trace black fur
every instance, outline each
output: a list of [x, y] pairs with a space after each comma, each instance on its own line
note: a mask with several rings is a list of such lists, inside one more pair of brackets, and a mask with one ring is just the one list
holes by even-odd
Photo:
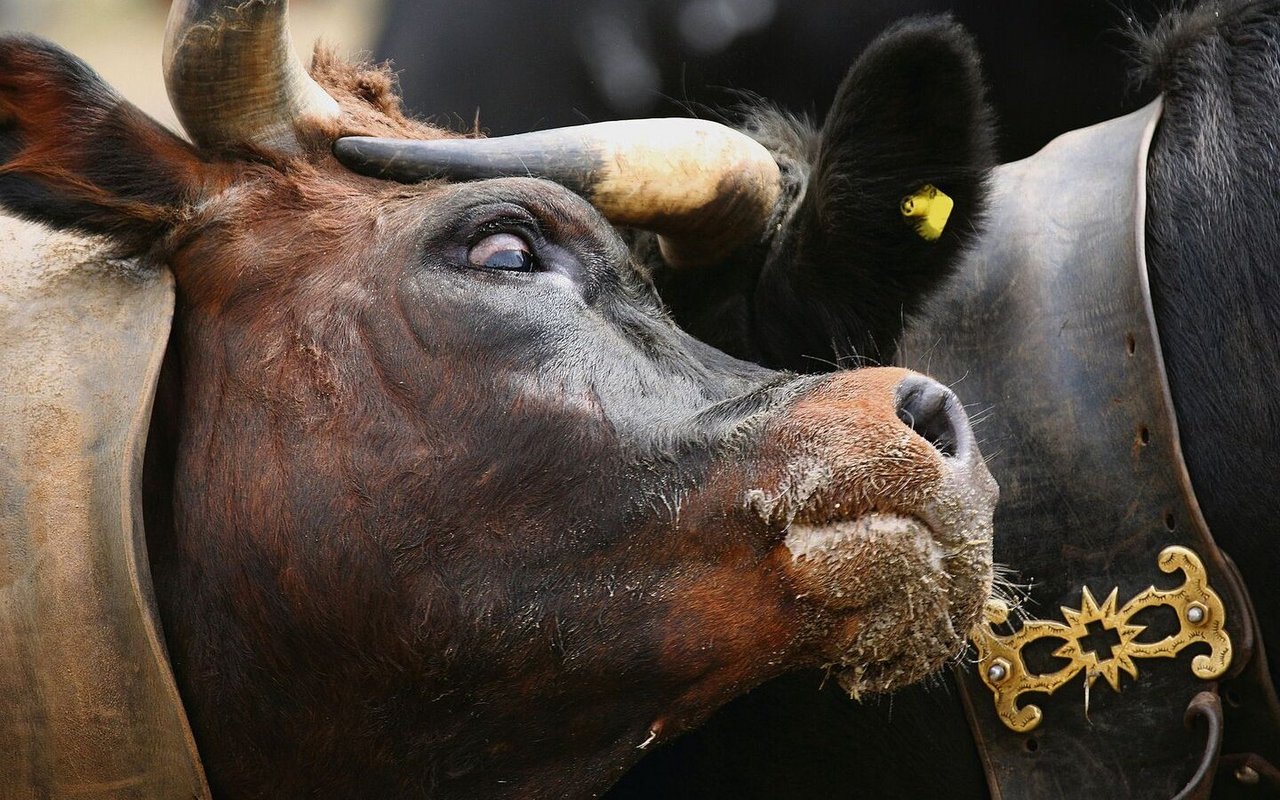
[[[816, 133], [802, 122], [771, 111], [756, 112], [747, 127], [778, 156], [788, 187], [768, 239], [711, 271], [659, 271], [658, 285], [678, 321], [695, 335], [731, 353], [770, 366], [808, 372], [825, 371], [856, 356], [869, 361], [888, 361], [906, 319], [948, 274], [958, 254], [977, 234], [985, 202], [985, 176], [994, 164], [993, 125], [985, 100], [978, 55], [968, 34], [946, 16], [905, 21], [888, 30], [867, 49], [847, 75], [821, 130]], [[899, 210], [902, 200], [928, 183], [953, 197], [956, 206], [940, 239], [925, 241]]]
[[1147, 251], [1156, 319], [1178, 419], [1183, 452], [1204, 515], [1219, 544], [1234, 558], [1252, 592], [1276, 681], [1280, 683], [1280, 593], [1275, 589], [1280, 570], [1280, 542], [1275, 533], [1280, 515], [1280, 285], [1280, 45], [1280, 1], [1213, 2], [1166, 19], [1144, 40], [1144, 71], [1165, 95], [1165, 110], [1149, 158]]

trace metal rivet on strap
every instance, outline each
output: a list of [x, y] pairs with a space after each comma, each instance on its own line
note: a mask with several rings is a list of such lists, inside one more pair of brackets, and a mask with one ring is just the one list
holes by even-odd
[[1207, 609], [1202, 605], [1198, 603], [1190, 603], [1187, 608], [1185, 614], [1187, 621], [1193, 624], [1200, 624], [1205, 621], [1207, 614]]

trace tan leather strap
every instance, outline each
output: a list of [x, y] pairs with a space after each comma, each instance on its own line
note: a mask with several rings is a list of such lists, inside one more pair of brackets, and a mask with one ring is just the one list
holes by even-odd
[[168, 338], [173, 306], [173, 281], [167, 271], [106, 259], [95, 242], [0, 217], [0, 788], [6, 798], [207, 798], [209, 794], [166, 655], [154, 605], [143, 534], [138, 481], [155, 382]]

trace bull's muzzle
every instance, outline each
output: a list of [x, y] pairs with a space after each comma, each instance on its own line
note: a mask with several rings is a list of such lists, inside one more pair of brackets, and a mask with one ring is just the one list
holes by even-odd
[[868, 369], [832, 376], [796, 398], [787, 412], [771, 423], [767, 447], [785, 448], [787, 463], [773, 492], [763, 491], [747, 500], [784, 532], [780, 555], [800, 603], [808, 605], [819, 662], [834, 669], [850, 693], [888, 691], [920, 679], [959, 653], [992, 588], [992, 517], [998, 492], [980, 454], [967, 414], [954, 393], [930, 378], [900, 369]]

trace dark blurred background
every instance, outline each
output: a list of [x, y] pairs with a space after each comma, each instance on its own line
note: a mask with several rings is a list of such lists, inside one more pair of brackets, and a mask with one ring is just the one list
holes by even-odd
[[1121, 31], [1153, 21], [1159, 12], [1179, 4], [1175, 0], [790, 0], [470, 0], [386, 0], [386, 21], [373, 55], [394, 60], [409, 107], [453, 128], [479, 127], [495, 135], [583, 122], [643, 116], [700, 115], [741, 103], [744, 91], [764, 96], [791, 110], [822, 116], [840, 79], [865, 45], [891, 22], [912, 14], [950, 12], [972, 31], [982, 52], [1001, 129], [1000, 149], [1005, 161], [1029, 155], [1060, 132], [1113, 117], [1142, 105], [1152, 95], [1130, 89], [1128, 39]]
[[[54, 41], [86, 61], [115, 88], [149, 114], [177, 131], [179, 127], [163, 86], [161, 56], [169, 0], [0, 0], [0, 31], [20, 31], [33, 33]], [[290, 0], [290, 20], [295, 46], [306, 64], [317, 38], [333, 44], [345, 55], [369, 50], [383, 25], [383, 10], [391, 0]]]
[[[1145, 102], [1151, 95], [1129, 89], [1126, 28], [1147, 23], [1182, 0], [291, 0], [294, 41], [304, 59], [321, 35], [347, 54], [369, 49], [376, 59], [394, 59], [410, 109], [457, 129], [470, 129], [476, 121], [492, 135], [616, 118], [693, 114], [711, 118], [744, 102], [744, 92], [764, 96], [791, 110], [822, 117], [842, 76], [865, 45], [891, 22], [913, 14], [951, 11], [974, 35], [982, 52], [1001, 129], [1001, 154], [1007, 160], [1028, 155], [1060, 132], [1118, 115]], [[0, 29], [34, 31], [59, 42], [87, 60], [127, 96], [170, 125], [175, 124], [161, 85], [160, 52], [168, 0], [0, 0]]]

